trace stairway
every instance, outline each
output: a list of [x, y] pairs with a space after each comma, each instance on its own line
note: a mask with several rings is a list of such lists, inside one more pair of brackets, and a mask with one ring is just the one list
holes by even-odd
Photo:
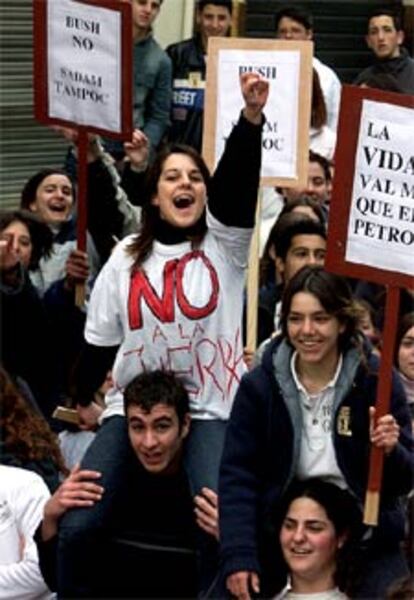
[[[314, 30], [315, 54], [320, 60], [333, 68], [343, 83], [350, 83], [355, 79], [356, 75], [372, 62], [372, 55], [365, 42], [366, 22], [369, 12], [376, 6], [380, 4], [377, 0], [324, 0], [320, 1], [298, 0], [298, 4], [307, 8], [314, 17]], [[247, 0], [245, 30], [246, 37], [269, 38], [275, 37], [275, 21], [274, 16], [280, 6], [290, 4], [290, 1], [272, 0]], [[401, 0], [397, 0], [388, 4], [395, 6], [401, 6]]]

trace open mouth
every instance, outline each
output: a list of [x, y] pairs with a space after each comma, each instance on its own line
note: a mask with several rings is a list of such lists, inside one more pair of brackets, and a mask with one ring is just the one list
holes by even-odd
[[157, 453], [158, 454], [144, 455], [143, 454], [144, 458], [145, 462], [146, 462], [149, 464], [156, 464], [161, 460], [162, 456], [161, 454]]
[[58, 203], [60, 204], [49, 204], [48, 207], [49, 211], [60, 214], [64, 213], [67, 209], [66, 205], [62, 204]]
[[173, 203], [176, 208], [181, 209], [185, 209], [189, 207], [193, 204], [194, 204], [195, 200], [192, 196], [182, 195], [184, 196], [179, 196], [173, 199]]

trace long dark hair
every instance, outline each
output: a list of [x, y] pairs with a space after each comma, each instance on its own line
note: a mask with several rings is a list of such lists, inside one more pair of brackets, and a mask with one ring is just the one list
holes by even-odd
[[57, 436], [52, 431], [43, 416], [28, 405], [11, 378], [4, 368], [0, 366], [0, 426], [5, 450], [13, 454], [20, 466], [24, 466], [28, 461], [40, 461], [50, 459], [63, 474], [68, 473], [60, 448]]
[[403, 338], [409, 329], [414, 328], [414, 311], [407, 313], [401, 318], [397, 331], [395, 342], [394, 358], [394, 362], [397, 368], [399, 368], [398, 358], [400, 345]]
[[327, 122], [327, 110], [325, 101], [323, 93], [320, 82], [319, 76], [315, 68], [313, 68], [312, 91], [311, 114], [311, 126], [317, 129], [322, 128]]
[[302, 481], [295, 481], [288, 490], [282, 501], [281, 509], [278, 513], [277, 524], [279, 531], [293, 501], [300, 498], [309, 498], [321, 506], [335, 529], [336, 536], [345, 538], [342, 546], [337, 550], [336, 561], [336, 569], [334, 575], [335, 584], [343, 591], [350, 592], [356, 583], [356, 558], [363, 530], [361, 511], [356, 501], [347, 490], [342, 489], [331, 483], [315, 478]]
[[[140, 231], [131, 244], [128, 246], [127, 251], [134, 259], [133, 271], [138, 271], [151, 252], [155, 236], [155, 231], [160, 219], [159, 209], [152, 204], [152, 200], [155, 196], [157, 192], [159, 180], [166, 160], [173, 154], [185, 154], [192, 160], [200, 171], [207, 189], [211, 178], [209, 171], [203, 159], [195, 149], [189, 146], [182, 144], [172, 144], [164, 147], [157, 155], [155, 160], [148, 173], [146, 181], [144, 201], [142, 207]], [[200, 244], [207, 230], [205, 219], [205, 214], [201, 220], [192, 230], [187, 237], [195, 247]]]
[[353, 345], [360, 347], [360, 337], [358, 333], [358, 318], [359, 312], [353, 300], [351, 289], [346, 279], [337, 275], [325, 271], [323, 267], [317, 266], [305, 266], [294, 275], [283, 292], [281, 315], [281, 328], [285, 338], [289, 341], [287, 325], [289, 313], [293, 298], [298, 292], [307, 292], [315, 296], [328, 314], [335, 316], [344, 327], [344, 331], [338, 335], [338, 348], [342, 351]]

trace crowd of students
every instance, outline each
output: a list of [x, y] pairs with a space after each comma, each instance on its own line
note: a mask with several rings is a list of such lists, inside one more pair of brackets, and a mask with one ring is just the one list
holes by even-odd
[[[389, 412], [378, 419], [375, 412], [385, 287], [328, 273], [324, 268], [333, 176], [340, 83], [334, 71], [315, 58], [307, 186], [269, 190], [260, 269], [257, 353], [245, 348], [245, 279], [260, 179], [262, 127], [265, 121], [268, 83], [256, 73], [242, 74], [240, 82], [244, 104], [214, 174], [210, 174], [200, 155], [207, 41], [210, 36], [229, 34], [233, 4], [228, 0], [199, 0], [196, 11], [198, 30], [194, 37], [162, 51], [152, 36], [152, 26], [163, 0], [133, 0], [134, 36], [137, 60], [143, 60], [149, 72], [135, 74], [136, 131], [122, 149], [91, 135], [88, 151], [88, 251], [76, 250], [76, 185], [67, 170], [51, 167], [33, 175], [23, 187], [19, 209], [0, 213], [0, 281], [2, 336], [0, 379], [1, 406], [0, 537], [0, 598], [120, 598], [277, 598], [281, 600], [413, 597], [411, 527], [414, 451], [412, 439], [414, 406], [414, 291], [402, 289]], [[402, 47], [403, 35], [399, 19], [386, 9], [375, 10], [368, 23], [367, 41], [377, 60], [359, 79], [357, 83], [414, 94], [414, 63]], [[370, 448], [379, 447], [385, 455], [378, 527], [365, 527], [362, 521]], [[282, 39], [312, 39], [313, 19], [303, 8], [288, 5], [277, 14], [275, 35]], [[75, 301], [76, 286], [85, 285], [87, 299], [79, 306]], [[76, 172], [76, 152], [70, 151], [65, 163]], [[53, 416], [58, 405], [70, 424]], [[73, 142], [75, 132], [60, 129]], [[164, 90], [158, 98], [155, 82]]]

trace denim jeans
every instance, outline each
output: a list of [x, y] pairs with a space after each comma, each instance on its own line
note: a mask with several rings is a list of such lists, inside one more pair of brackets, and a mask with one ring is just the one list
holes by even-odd
[[186, 442], [185, 455], [184, 459], [193, 495], [198, 494], [202, 487], [208, 487], [217, 492], [218, 488], [218, 480], [220, 463], [224, 444], [227, 422], [223, 420], [209, 420], [193, 419], [191, 423], [190, 433]]
[[[222, 420], [210, 420], [192, 419], [190, 433], [186, 445], [184, 460], [193, 496], [199, 493], [202, 487], [208, 487], [217, 492], [220, 462], [224, 443], [227, 422]], [[199, 585], [199, 597], [204, 597], [217, 576], [219, 564], [219, 547], [217, 541], [210, 535], [198, 528], [197, 534]]]

